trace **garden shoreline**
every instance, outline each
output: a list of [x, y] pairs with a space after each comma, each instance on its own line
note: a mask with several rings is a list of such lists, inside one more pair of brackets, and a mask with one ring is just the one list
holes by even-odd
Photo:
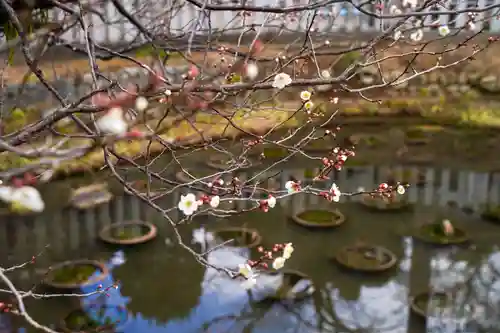
[[[247, 135], [264, 135], [271, 130], [284, 130], [297, 127], [305, 121], [304, 113], [298, 117], [291, 117], [300, 106], [289, 104], [269, 110], [259, 110], [253, 111], [250, 117], [235, 116], [232, 121], [238, 128], [233, 127], [225, 118], [215, 115], [204, 115], [204, 119], [196, 120], [192, 123], [183, 120], [179, 125], [158, 135], [167, 142], [174, 142], [181, 149], [187, 149], [204, 141], [208, 142], [221, 139], [228, 139], [233, 140]], [[487, 116], [484, 121], [467, 120], [460, 114], [455, 113], [437, 114], [422, 112], [410, 112], [406, 109], [389, 111], [381, 109], [379, 113], [367, 112], [362, 110], [358, 112], [351, 112], [342, 111], [325, 126], [329, 128], [348, 125], [363, 126], [397, 125], [406, 124], [413, 125], [428, 124], [461, 128], [482, 128], [486, 131], [494, 131], [500, 127], [500, 122], [496, 118], [489, 122]], [[83, 158], [63, 163], [56, 172], [62, 175], [66, 176], [91, 170], [102, 169], [105, 165], [104, 154], [101, 148], [90, 153]], [[162, 153], [166, 149], [161, 143], [144, 140], [139, 143], [135, 141], [128, 143], [122, 142], [114, 145], [116, 152], [129, 159], [136, 159], [144, 157], [147, 152], [149, 158]], [[325, 112], [323, 120], [330, 116], [332, 112]], [[338, 105], [338, 109], [343, 109], [344, 105]]]

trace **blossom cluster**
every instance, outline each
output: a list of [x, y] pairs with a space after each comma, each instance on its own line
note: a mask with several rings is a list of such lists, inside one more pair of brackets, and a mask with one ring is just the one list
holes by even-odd
[[[268, 262], [272, 260], [272, 269], [277, 270], [283, 268], [286, 262], [291, 256], [294, 251], [293, 243], [288, 243], [284, 244], [275, 244], [271, 251], [266, 251], [263, 247], [259, 247], [258, 250], [262, 255], [257, 261], [249, 260], [244, 264], [239, 264], [238, 269], [239, 275], [245, 278], [243, 285], [244, 289], [250, 289], [257, 284], [257, 280], [256, 279], [258, 275], [255, 268], [268, 269], [269, 267]], [[279, 257], [274, 255], [280, 252], [282, 253]]]
[[23, 212], [42, 212], [45, 208], [45, 204], [38, 190], [32, 186], [36, 179], [30, 174], [26, 174], [24, 179], [14, 178], [11, 186], [0, 185], [0, 200], [1, 200], [9, 205], [12, 211]]
[[[400, 7], [394, 4], [389, 9], [389, 13], [396, 16], [403, 14], [404, 11], [414, 11], [418, 5], [418, 0], [403, 0]], [[411, 31], [409, 37], [411, 41], [417, 42], [421, 41], [424, 37], [424, 32], [422, 28], [424, 25], [424, 21], [420, 19], [416, 19], [412, 21], [412, 26], [409, 30]], [[441, 37], [445, 37], [449, 35], [451, 31], [447, 24], [441, 24], [439, 19], [434, 22], [431, 22], [430, 26], [437, 28], [438, 33]], [[468, 13], [468, 18], [466, 22], [465, 28], [469, 30], [476, 30], [476, 25], [474, 21], [476, 14], [471, 12], [472, 13]], [[396, 29], [393, 34], [393, 39], [397, 41], [398, 40], [405, 37], [400, 29]], [[382, 6], [379, 10], [383, 10]]]
[[[129, 125], [125, 117], [125, 110], [120, 106], [113, 106], [108, 109], [105, 115], [100, 118], [96, 121], [96, 125], [100, 132], [107, 135], [126, 135], [129, 130]], [[140, 96], [135, 99], [135, 108], [138, 112], [142, 112], [146, 110], [148, 106], [148, 100], [144, 97]], [[136, 131], [132, 131], [128, 136], [134, 137], [141, 136]]]
[[178, 209], [182, 211], [186, 216], [190, 216], [194, 214], [203, 204], [209, 204], [213, 208], [217, 208], [220, 203], [220, 196], [216, 195], [210, 197], [207, 195], [202, 195], [198, 200], [195, 195], [191, 193], [185, 194], [187, 195], [182, 195], [178, 204]]

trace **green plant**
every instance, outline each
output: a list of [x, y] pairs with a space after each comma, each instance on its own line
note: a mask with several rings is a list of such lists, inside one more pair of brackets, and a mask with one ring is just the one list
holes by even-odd
[[425, 87], [422, 87], [418, 89], [419, 96], [426, 98], [424, 97], [429, 97], [430, 95], [429, 89]]

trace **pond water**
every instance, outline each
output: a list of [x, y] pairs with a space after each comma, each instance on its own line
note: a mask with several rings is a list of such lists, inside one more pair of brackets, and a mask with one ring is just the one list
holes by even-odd
[[[119, 322], [116, 332], [131, 333], [195, 333], [202, 332], [217, 333], [346, 332], [363, 329], [373, 332], [476, 332], [482, 329], [491, 332], [500, 328], [500, 254], [498, 250], [500, 226], [481, 220], [477, 215], [483, 203], [500, 203], [500, 174], [427, 168], [370, 166], [348, 168], [335, 176], [334, 180], [343, 191], [352, 191], [361, 186], [372, 188], [386, 179], [389, 171], [405, 174], [420, 172], [427, 179], [424, 186], [411, 186], [406, 195], [415, 206], [413, 210], [392, 213], [371, 211], [360, 205], [357, 198], [342, 198], [341, 202], [331, 206], [339, 209], [347, 218], [344, 224], [332, 230], [310, 230], [290, 222], [288, 216], [305, 208], [327, 207], [325, 200], [315, 196], [297, 195], [282, 201], [267, 213], [256, 212], [225, 219], [201, 217], [179, 229], [186, 243], [198, 250], [208, 250], [214, 228], [226, 226], [244, 226], [257, 229], [262, 237], [262, 245], [269, 247], [276, 243], [293, 242], [295, 251], [285, 267], [305, 273], [313, 279], [315, 291], [312, 296], [299, 302], [257, 303], [276, 285], [276, 276], [258, 276], [256, 286], [249, 294], [241, 285], [241, 279], [232, 279], [200, 264], [185, 250], [176, 245], [172, 232], [161, 217], [138, 200], [129, 196], [120, 196], [111, 202], [84, 212], [55, 209], [60, 198], [48, 204], [52, 212], [35, 218], [12, 218], [1, 221], [0, 257], [3, 267], [27, 261], [47, 244], [52, 244], [35, 263], [10, 274], [18, 286], [28, 289], [39, 281], [44, 269], [52, 263], [79, 258], [96, 259], [107, 263], [111, 273], [102, 284], [106, 286], [120, 280], [120, 288], [103, 295], [83, 299], [55, 298], [44, 300], [27, 299], [28, 309], [33, 317], [50, 326], [58, 323], [82, 302], [87, 310], [95, 315], [97, 309], [103, 307], [110, 318]], [[340, 248], [360, 241], [383, 245], [395, 253], [400, 259], [396, 268], [388, 273], [364, 275], [340, 269], [330, 260]], [[106, 247], [96, 240], [97, 233], [104, 226], [117, 220], [142, 219], [155, 223], [159, 229], [159, 237], [152, 242], [138, 247], [123, 249]], [[470, 246], [438, 248], [421, 243], [409, 236], [409, 231], [420, 223], [445, 218], [467, 231], [472, 240]], [[451, 288], [452, 284], [459, 287], [458, 297], [431, 311], [427, 322], [411, 314], [409, 303], [412, 296], [430, 289]], [[246, 249], [222, 247], [207, 254], [208, 262], [218, 266], [234, 268], [256, 254]], [[5, 315], [1, 317], [0, 332], [35, 332], [18, 318]], [[290, 169], [282, 172], [274, 182], [282, 187], [291, 175], [299, 180], [311, 172], [303, 169]], [[179, 199], [179, 192], [158, 202], [163, 207], [172, 207]], [[82, 291], [93, 291], [93, 286]], [[2, 301], [9, 298], [3, 293]], [[40, 286], [36, 291], [45, 292]]]

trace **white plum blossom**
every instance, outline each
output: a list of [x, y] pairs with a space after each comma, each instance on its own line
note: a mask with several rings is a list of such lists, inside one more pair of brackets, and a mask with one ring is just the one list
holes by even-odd
[[43, 200], [39, 192], [36, 188], [29, 186], [24, 186], [17, 188], [5, 187], [1, 187], [0, 195], [0, 199], [10, 204], [14, 210], [26, 210], [34, 212], [41, 212], [45, 209], [45, 205]]
[[404, 7], [408, 7], [413, 8], [417, 7], [418, 3], [418, 0], [402, 0], [402, 6]]
[[311, 110], [314, 106], [314, 103], [312, 101], [308, 101], [304, 104], [304, 108], [307, 110]]
[[447, 25], [443, 25], [439, 27], [438, 31], [440, 35], [440, 36], [444, 37], [448, 35], [450, 32], [450, 30], [448, 26]]
[[395, 41], [399, 40], [402, 36], [402, 32], [400, 30], [396, 30], [394, 33], [393, 38]]
[[396, 190], [398, 194], [403, 195], [406, 191], [405, 187], [402, 185], [398, 185]]
[[124, 118], [122, 109], [118, 107], [114, 108], [111, 108], [105, 115], [98, 119], [96, 123], [98, 129], [102, 132], [106, 134], [123, 135], [128, 131], [128, 125]]
[[290, 258], [294, 250], [293, 244], [291, 243], [287, 243], [284, 248], [283, 251], [283, 258], [287, 259], [291, 259]]
[[397, 6], [396, 5], [392, 5], [390, 8], [390, 14], [393, 15], [398, 15], [402, 14], [402, 13], [401, 9]]
[[168, 96], [166, 97], [171, 96], [172, 93], [171, 90], [167, 89], [164, 91], [164, 95]]
[[277, 202], [275, 197], [273, 196], [269, 196], [268, 200], [267, 198], [267, 203], [269, 207], [270, 208], [274, 208], [276, 204], [276, 202]]
[[287, 181], [285, 184], [285, 188], [286, 188], [289, 194], [294, 193], [300, 191], [300, 188], [298, 184], [294, 181]]
[[410, 34], [410, 39], [416, 42], [421, 41], [423, 38], [424, 34], [422, 29], [417, 29], [417, 30]]
[[[319, 78], [323, 80], [328, 80], [332, 78], [331, 73], [328, 69], [325, 69], [320, 72]], [[321, 92], [325, 92], [330, 90], [333, 87], [329, 84], [323, 84], [325, 85], [320, 85], [316, 87], [316, 90]]]
[[254, 274], [254, 273], [251, 266], [247, 264], [239, 264], [238, 267], [238, 273], [247, 279], [253, 276]]
[[220, 202], [220, 197], [218, 196], [214, 196], [210, 199], [210, 203], [209, 203], [212, 208], [217, 208], [219, 206]]
[[300, 94], [300, 96], [301, 100], [305, 102], [310, 100], [311, 96], [311, 93], [308, 91], [302, 91]]
[[200, 204], [200, 203], [196, 198], [194, 194], [190, 193], [186, 194], [188, 195], [182, 195], [178, 204], [178, 209], [182, 211], [186, 216], [189, 216], [193, 214], [198, 208]]
[[255, 63], [251, 62], [252, 63], [248, 63], [245, 68], [245, 76], [251, 80], [255, 80], [257, 77], [259, 73], [259, 69], [257, 65]]
[[285, 89], [284, 88], [292, 83], [292, 79], [291, 79], [290, 75], [287, 74], [282, 72], [282, 73], [277, 74], [274, 78], [272, 85], [273, 88], [281, 89]]
[[273, 261], [272, 265], [273, 269], [278, 270], [284, 267], [286, 260], [284, 257], [278, 257]]
[[332, 201], [337, 202], [339, 202], [341, 194], [340, 190], [339, 189], [335, 183], [333, 183], [330, 189], [330, 192], [332, 196]]
[[146, 110], [148, 106], [148, 101], [145, 97], [141, 96], [140, 96], [136, 98], [135, 103], [135, 109], [140, 112], [142, 112]]
[[471, 30], [475, 30], [476, 29], [476, 25], [473, 21], [469, 21], [467, 24], [467, 29]]

